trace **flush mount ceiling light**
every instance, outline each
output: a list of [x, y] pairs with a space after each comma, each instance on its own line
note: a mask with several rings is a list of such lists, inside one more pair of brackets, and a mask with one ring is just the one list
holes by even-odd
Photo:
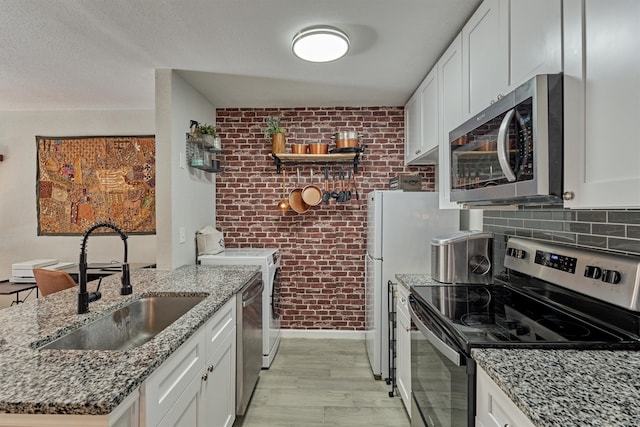
[[350, 44], [348, 36], [342, 31], [334, 27], [326, 26], [314, 26], [303, 29], [294, 36], [292, 43], [292, 49], [294, 54], [301, 59], [311, 62], [329, 62], [334, 61], [342, 57], [348, 52]]

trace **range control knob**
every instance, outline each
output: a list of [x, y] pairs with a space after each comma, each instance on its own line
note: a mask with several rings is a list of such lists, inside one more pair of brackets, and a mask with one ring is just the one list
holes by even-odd
[[526, 255], [526, 251], [523, 250], [510, 247], [510, 248], [507, 249], [507, 255], [518, 259], [524, 259]]
[[621, 276], [620, 272], [613, 270], [606, 270], [606, 269], [602, 271], [602, 281], [608, 283], [614, 284], [618, 284], [621, 280]]
[[585, 268], [584, 276], [590, 278], [594, 279], [598, 279], [602, 276], [602, 271], [600, 267], [587, 265]]

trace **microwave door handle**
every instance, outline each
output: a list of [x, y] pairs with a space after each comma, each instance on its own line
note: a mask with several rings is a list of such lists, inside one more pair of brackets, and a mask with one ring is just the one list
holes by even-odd
[[462, 366], [459, 352], [452, 348], [443, 341], [439, 339], [436, 335], [427, 328], [414, 311], [413, 307], [409, 304], [410, 317], [418, 329], [432, 345], [453, 363], [457, 366]]
[[508, 152], [508, 131], [515, 114], [515, 109], [511, 109], [505, 116], [503, 119], [499, 129], [497, 143], [497, 151], [499, 163], [504, 174], [508, 181], [512, 182], [516, 181], [516, 176], [509, 163]]

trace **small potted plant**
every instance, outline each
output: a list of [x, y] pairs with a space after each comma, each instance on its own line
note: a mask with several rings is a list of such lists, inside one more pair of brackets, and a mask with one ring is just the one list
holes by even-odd
[[285, 153], [286, 150], [285, 145], [285, 139], [284, 130], [281, 126], [281, 122], [282, 116], [269, 116], [264, 120], [267, 126], [264, 131], [264, 135], [267, 140], [272, 142], [272, 153]]
[[202, 136], [206, 144], [213, 147], [217, 149], [221, 149], [221, 141], [215, 126], [209, 125], [205, 123], [199, 125], [197, 130]]

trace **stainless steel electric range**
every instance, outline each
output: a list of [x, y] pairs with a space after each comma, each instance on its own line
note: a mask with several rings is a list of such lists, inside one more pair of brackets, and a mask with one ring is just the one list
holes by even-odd
[[475, 364], [471, 356], [471, 349], [482, 347], [509, 348], [640, 349], [640, 258], [592, 251], [512, 237], [507, 243], [504, 265], [507, 272], [497, 277], [493, 285], [441, 285], [412, 287], [410, 302], [412, 320], [420, 332], [412, 335], [412, 426], [445, 427], [473, 426], [475, 413]]

